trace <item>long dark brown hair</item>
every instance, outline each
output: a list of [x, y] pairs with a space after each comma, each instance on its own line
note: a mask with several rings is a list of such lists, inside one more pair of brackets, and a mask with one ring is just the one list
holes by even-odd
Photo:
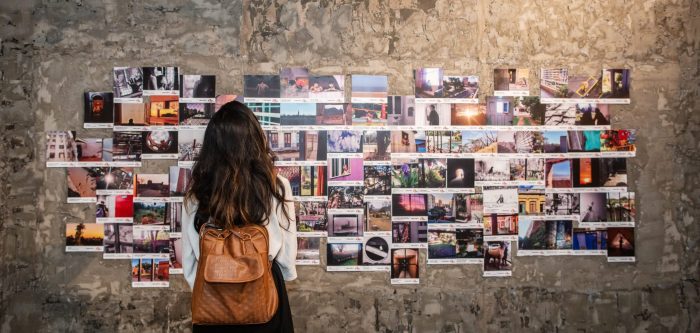
[[198, 201], [198, 219], [211, 217], [214, 224], [225, 229], [250, 223], [262, 225], [266, 223], [267, 218], [273, 209], [272, 198], [276, 199], [288, 221], [290, 216], [285, 204], [285, 186], [278, 178], [274, 164], [275, 156], [267, 144], [266, 137], [253, 112], [242, 103], [235, 101], [224, 104], [214, 115], [206, 128], [201, 150], [192, 170], [192, 178], [185, 196], [186, 202]]

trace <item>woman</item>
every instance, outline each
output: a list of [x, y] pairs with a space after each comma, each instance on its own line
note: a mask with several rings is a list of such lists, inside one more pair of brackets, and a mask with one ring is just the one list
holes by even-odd
[[264, 133], [251, 110], [239, 102], [234, 101], [226, 104], [213, 116], [206, 129], [200, 154], [193, 167], [192, 176], [185, 199], [182, 222], [183, 234], [183, 266], [185, 277], [190, 287], [194, 286], [199, 256], [199, 227], [208, 222], [223, 228], [250, 223], [264, 225], [269, 233], [269, 256], [274, 259], [272, 272], [279, 297], [279, 308], [269, 323], [256, 325], [226, 326], [194, 325], [193, 332], [293, 332], [293, 325], [284, 281], [292, 281], [297, 277], [295, 263], [297, 246], [292, 191], [288, 180], [277, 175], [273, 162], [275, 157], [267, 145]]

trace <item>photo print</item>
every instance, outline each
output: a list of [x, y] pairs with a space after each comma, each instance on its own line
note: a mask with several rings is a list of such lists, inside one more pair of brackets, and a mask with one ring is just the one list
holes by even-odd
[[187, 168], [175, 166], [169, 166], [169, 188], [171, 197], [183, 197], [187, 191], [190, 182], [192, 177], [192, 168]]
[[165, 226], [166, 224], [167, 208], [165, 202], [133, 202], [133, 219], [134, 225], [142, 225]]
[[198, 129], [196, 130], [180, 130], [178, 133], [178, 161], [187, 162], [193, 163], [197, 158], [201, 150], [204, 138], [205, 129]]
[[65, 231], [66, 231], [65, 245], [66, 252], [103, 252], [104, 231], [104, 227], [102, 224], [92, 223], [74, 223], [66, 223]]
[[136, 188], [135, 192], [137, 197], [169, 197], [169, 174], [136, 174], [135, 186]]
[[[505, 236], [501, 238], [511, 240], [517, 240], [519, 217], [517, 214], [511, 215], [485, 214], [484, 225], [484, 236]], [[491, 237], [495, 239], [500, 237]]]
[[442, 82], [443, 89], [442, 90], [442, 97], [452, 99], [476, 99], [479, 91], [479, 76], [459, 76], [443, 75]]
[[279, 126], [281, 123], [281, 111], [279, 103], [261, 102], [249, 102], [245, 103], [253, 112], [261, 126]]
[[180, 98], [185, 102], [208, 102], [210, 103], [215, 101], [216, 93], [216, 75], [194, 75], [190, 74], [188, 75], [182, 75], [181, 78], [182, 82], [180, 92]]
[[280, 98], [306, 99], [309, 97], [309, 72], [307, 68], [297, 67], [280, 68]]
[[392, 217], [427, 217], [427, 194], [392, 194]]
[[328, 186], [328, 209], [363, 209], [363, 203], [364, 193], [363, 186]]
[[393, 221], [392, 226], [392, 244], [398, 248], [402, 246], [399, 244], [414, 244], [410, 246], [427, 246], [427, 234], [428, 226], [427, 222], [421, 221]]
[[277, 157], [279, 161], [299, 161], [301, 156], [299, 139], [300, 137], [300, 131], [284, 130], [271, 130], [267, 131], [266, 130], [267, 140], [271, 150]]
[[388, 165], [364, 165], [364, 186], [365, 196], [386, 196], [391, 195], [391, 179], [392, 167]]
[[169, 258], [140, 258], [131, 260], [131, 267], [132, 287], [169, 287], [169, 275], [170, 277], [169, 268]]
[[443, 68], [419, 68], [414, 70], [414, 79], [415, 85], [414, 87], [415, 97], [423, 99], [428, 98], [439, 98], [443, 97]]
[[496, 187], [492, 188], [483, 188], [483, 209], [485, 214], [513, 214], [518, 212], [518, 189], [514, 187]]
[[513, 266], [511, 242], [509, 241], [486, 241], [485, 244], [484, 264], [483, 268], [485, 277], [500, 276], [511, 276]]
[[482, 154], [493, 154], [497, 153], [497, 143], [498, 131], [461, 131], [462, 145], [461, 153]]
[[50, 131], [46, 133], [46, 155], [47, 167], [58, 166], [62, 167], [66, 165], [67, 162], [78, 162], [78, 150], [76, 142], [76, 131]]
[[66, 167], [67, 191], [67, 203], [90, 203], [95, 202], [96, 198], [97, 179], [98, 175], [93, 168], [85, 167]]
[[477, 158], [475, 161], [475, 180], [480, 182], [497, 181], [501, 182], [510, 180], [510, 165], [508, 159], [485, 159]]
[[513, 126], [513, 108], [515, 104], [515, 101], [513, 97], [492, 96], [487, 96], [486, 109], [487, 125], [494, 126]]
[[594, 187], [627, 187], [627, 166], [625, 158], [581, 158], [572, 160], [573, 187], [579, 188]]
[[396, 131], [391, 131], [390, 149], [392, 154], [397, 153], [417, 153], [420, 146], [425, 151], [425, 132], [420, 132], [408, 130], [402, 130], [398, 131], [394, 130]]
[[542, 126], [545, 122], [546, 105], [540, 103], [540, 98], [536, 96], [522, 96], [518, 97], [514, 97], [513, 112], [513, 126]]
[[454, 103], [450, 105], [451, 108], [450, 112], [451, 118], [450, 122], [452, 126], [482, 126], [487, 125], [486, 105], [481, 104]]
[[363, 158], [330, 158], [328, 161], [328, 182], [364, 182], [363, 167]]
[[543, 132], [537, 131], [499, 131], [497, 140], [498, 152], [500, 154], [533, 154], [542, 153], [543, 149]]
[[447, 159], [447, 188], [473, 188], [475, 180], [475, 163], [474, 159]]
[[392, 126], [411, 126], [415, 125], [415, 96], [399, 96], [393, 95], [387, 97], [387, 125]]
[[540, 186], [518, 186], [518, 214], [526, 216], [536, 216], [543, 215], [546, 198], [545, 197], [545, 189]]
[[427, 194], [427, 214], [429, 223], [454, 223], [456, 219], [456, 202], [454, 193], [436, 193], [432, 194]]
[[545, 159], [541, 158], [522, 158], [518, 159], [509, 159], [510, 167], [510, 180], [518, 183], [529, 182], [540, 182], [544, 183], [545, 167]]
[[156, 130], [152, 131], [145, 131], [141, 132], [142, 138], [142, 159], [177, 159], [178, 155], [178, 131]]
[[365, 161], [389, 161], [391, 158], [391, 131], [364, 131], [363, 138], [363, 157]]
[[357, 266], [361, 265], [362, 256], [363, 254], [362, 248], [362, 243], [333, 243], [329, 242], [327, 245], [327, 270], [332, 271], [334, 266], [346, 267]]
[[169, 226], [169, 233], [170, 237], [181, 237], [182, 227], [182, 216], [183, 202], [167, 202], [166, 205], [166, 225]]
[[145, 109], [146, 107], [144, 103], [140, 102], [136, 103], [114, 103], [114, 126], [118, 128], [130, 130], [138, 130], [147, 125], [146, 113]]
[[484, 245], [483, 230], [479, 229], [457, 228], [442, 228], [438, 229], [428, 229], [428, 264], [454, 264], [473, 263], [482, 264], [484, 256]]
[[143, 93], [143, 73], [141, 67], [114, 67], [113, 72], [113, 89], [115, 100], [115, 102], [121, 102], [141, 98]]
[[173, 95], [177, 95], [180, 88], [180, 81], [179, 83], [180, 76], [178, 67], [142, 67], [144, 82], [143, 87], [144, 95], [160, 95], [164, 94]]
[[567, 68], [542, 68], [540, 71], [540, 97], [544, 99], [561, 98], [568, 98], [568, 73], [569, 73]]
[[326, 201], [299, 201], [295, 203], [297, 228], [297, 232], [302, 233], [311, 233], [319, 235], [326, 235], [327, 230], [328, 218], [326, 210]]
[[544, 139], [544, 153], [549, 154], [561, 154], [568, 153], [568, 133], [565, 131], [545, 131], [541, 133]]
[[630, 88], [630, 69], [603, 69], [601, 82], [602, 84], [602, 92], [599, 98], [608, 100], [617, 103], [616, 99], [621, 103], [629, 104], [630, 94], [629, 90]]
[[392, 177], [392, 188], [446, 188], [447, 164], [445, 159], [396, 159], [392, 161], [393, 166]]
[[98, 168], [93, 168], [93, 170], [97, 175], [96, 193], [104, 195], [109, 194], [125, 194], [132, 195], [134, 186], [134, 172], [133, 168], [125, 167], [102, 167]]
[[328, 153], [363, 153], [362, 138], [362, 131], [332, 130], [334, 131], [327, 131], [327, 145]]
[[179, 117], [180, 125], [191, 126], [206, 127], [206, 126], [215, 113], [214, 104], [210, 103], [179, 103], [180, 110], [179, 111]]
[[546, 159], [545, 166], [545, 180], [546, 188], [570, 188], [573, 186], [572, 165], [572, 160], [559, 158], [557, 159]]
[[529, 75], [529, 69], [517, 68], [509, 68], [507, 69], [494, 69], [494, 95], [499, 96], [527, 96], [530, 88]]
[[96, 223], [132, 223], [133, 219], [133, 195], [120, 194], [118, 195], [98, 195], [96, 202]]
[[144, 228], [136, 226], [133, 230], [133, 240], [134, 244], [133, 249], [134, 255], [139, 254], [139, 257], [155, 257], [166, 258], [166, 269], [168, 265], [167, 259], [169, 256], [170, 238], [168, 232], [164, 230], [157, 230]]
[[569, 220], [536, 220], [524, 219], [520, 221], [518, 240], [518, 255], [534, 255], [547, 253], [554, 254], [571, 254], [568, 250], [572, 250], [572, 243], [573, 221]]
[[302, 161], [323, 161], [327, 160], [327, 140], [328, 136], [326, 131], [301, 131], [299, 139], [300, 141], [299, 147]]
[[131, 254], [133, 253], [133, 227], [131, 224], [111, 223], [106, 223], [104, 226], [104, 233], [103, 246], [104, 250], [103, 259], [126, 259], [131, 258]]
[[390, 265], [390, 249], [391, 239], [387, 236], [370, 236], [363, 239], [363, 251], [362, 264], [371, 266], [374, 265]]
[[455, 223], [462, 223], [479, 225], [483, 224], [484, 213], [483, 212], [483, 193], [455, 193]]
[[430, 153], [460, 153], [462, 140], [460, 131], [425, 131], [425, 152]]
[[392, 203], [390, 199], [377, 199], [365, 197], [365, 230], [367, 234], [388, 233], [391, 231], [391, 205]]
[[607, 254], [607, 229], [594, 229], [574, 228], [573, 233], [573, 249], [575, 254], [586, 254], [603, 255]]
[[285, 178], [289, 181], [293, 196], [300, 196], [301, 192], [301, 170], [299, 166], [277, 166], [277, 173]]
[[631, 228], [607, 228], [607, 252], [608, 262], [635, 262], [635, 229], [630, 227]]
[[91, 162], [101, 162], [103, 159], [102, 155], [103, 149], [103, 138], [76, 138], [75, 141], [78, 162], [87, 162], [88, 165]]
[[244, 75], [244, 94], [246, 102], [249, 102], [251, 98], [254, 101], [269, 101], [272, 99], [277, 99], [281, 97], [280, 86], [280, 75]]
[[113, 162], [113, 138], [104, 138], [102, 141], [102, 161], [105, 162]]
[[606, 130], [600, 132], [600, 147], [602, 152], [619, 152], [623, 151], [632, 152], [636, 150], [635, 144], [636, 140], [636, 130]]
[[182, 262], [183, 264], [182, 242], [182, 238], [170, 238], [169, 253], [169, 274], [183, 274], [183, 267]]
[[418, 126], [449, 126], [451, 121], [451, 104], [441, 103], [427, 103], [423, 104], [416, 104], [415, 125]]
[[387, 98], [388, 84], [388, 77], [385, 75], [351, 75], [351, 87], [352, 91], [351, 95], [353, 103], [358, 102], [377, 102], [382, 103]]
[[353, 113], [351, 104], [347, 103], [315, 103], [316, 112], [315, 125], [351, 125], [353, 120], [352, 121]]
[[310, 76], [309, 91], [309, 98], [314, 101], [325, 102], [343, 102], [345, 99], [345, 75], [326, 75], [324, 76]]
[[575, 152], [599, 152], [601, 149], [601, 131], [597, 130], [589, 130], [585, 131], [567, 131], [568, 145], [567, 149], [569, 153]]
[[547, 104], [545, 114], [545, 126], [610, 126], [610, 114], [608, 110], [608, 106], [604, 104], [584, 103], [576, 104]]
[[326, 166], [300, 166], [300, 182], [301, 186], [300, 193], [301, 196], [321, 196], [325, 197], [327, 195], [326, 188], [327, 190]]
[[419, 248], [402, 248], [400, 249], [391, 249], [391, 284], [419, 284]]
[[566, 98], [574, 100], [589, 99], [596, 99], [601, 97], [601, 80], [600, 73], [588, 74], [569, 73], [568, 78], [567, 89], [559, 98]]
[[297, 248], [296, 265], [316, 265], [320, 263], [320, 245], [321, 237], [301, 237], [297, 236]]
[[84, 92], [84, 128], [111, 128], [114, 121], [114, 105], [113, 100], [114, 96], [112, 92]]
[[387, 126], [387, 103], [352, 103], [351, 106], [352, 125], [357, 126]]
[[578, 216], [580, 213], [580, 193], [545, 193], [545, 198], [544, 213], [547, 215], [562, 216]]
[[634, 222], [636, 213], [635, 197], [633, 192], [594, 192], [592, 193], [580, 193], [581, 208], [580, 217], [580, 223], [597, 222]]
[[287, 126], [291, 126], [316, 125], [316, 109], [317, 107], [315, 103], [280, 103], [280, 125]]

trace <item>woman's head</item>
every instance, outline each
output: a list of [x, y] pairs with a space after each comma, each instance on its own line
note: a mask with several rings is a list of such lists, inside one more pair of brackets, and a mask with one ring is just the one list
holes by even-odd
[[[223, 105], [213, 116], [206, 129], [200, 153], [193, 167], [191, 180], [186, 196], [187, 200], [197, 199], [199, 206], [199, 212], [209, 215], [217, 225], [224, 227], [249, 223], [262, 224], [271, 210], [273, 196], [280, 203], [284, 202], [284, 186], [278, 180], [274, 166], [274, 155], [267, 145], [264, 133], [252, 111], [242, 103], [234, 101]], [[284, 205], [282, 205], [284, 214], [288, 216]]]

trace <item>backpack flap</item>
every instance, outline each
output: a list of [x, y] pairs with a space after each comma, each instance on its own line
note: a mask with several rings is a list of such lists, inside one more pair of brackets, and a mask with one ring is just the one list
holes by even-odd
[[204, 273], [204, 281], [211, 283], [244, 283], [253, 281], [261, 278], [265, 270], [265, 266], [259, 254], [256, 253], [251, 255], [243, 255], [235, 257], [225, 254], [210, 254], [206, 259]]

